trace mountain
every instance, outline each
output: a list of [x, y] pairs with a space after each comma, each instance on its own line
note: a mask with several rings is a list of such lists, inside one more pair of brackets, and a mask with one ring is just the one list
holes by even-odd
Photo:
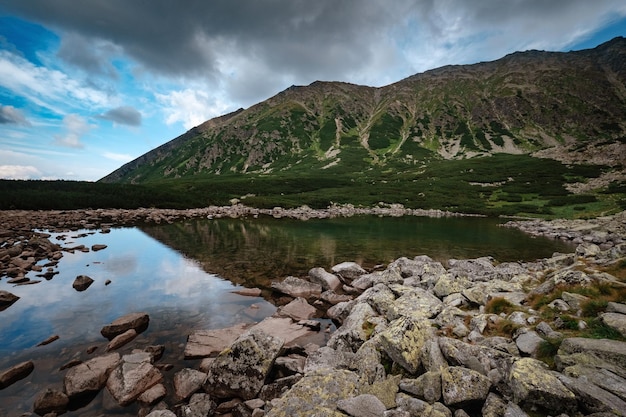
[[101, 180], [105, 182], [145, 183], [170, 178], [213, 177], [233, 174], [264, 175], [282, 173], [316, 172], [324, 174], [390, 170], [396, 172], [417, 171], [435, 161], [467, 159], [498, 154], [532, 155], [551, 158], [571, 163], [583, 162], [614, 167], [612, 172], [623, 174], [626, 146], [626, 39], [618, 37], [593, 49], [563, 53], [538, 51], [516, 52], [495, 61], [469, 65], [447, 66], [411, 76], [388, 86], [377, 88], [338, 82], [315, 82], [307, 86], [293, 86], [261, 103], [208, 121], [165, 144], [124, 165]]

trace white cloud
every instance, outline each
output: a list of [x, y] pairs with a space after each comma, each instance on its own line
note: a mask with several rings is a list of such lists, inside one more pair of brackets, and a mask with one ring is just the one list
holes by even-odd
[[79, 107], [108, 107], [110, 100], [106, 93], [92, 87], [88, 86], [60, 71], [35, 65], [22, 57], [5, 50], [0, 50], [0, 86], [12, 91], [14, 95], [23, 97], [37, 105], [53, 111], [59, 115], [64, 112], [59, 108], [73, 103]]
[[15, 165], [0, 165], [0, 178], [5, 179], [32, 179], [41, 177], [41, 172], [37, 168], [33, 166]]
[[135, 158], [130, 155], [111, 152], [103, 152], [102, 156], [108, 159], [121, 162], [128, 162]]
[[81, 141], [81, 137], [90, 131], [94, 126], [89, 124], [86, 119], [79, 115], [75, 114], [70, 114], [64, 117], [63, 121], [66, 131], [63, 135], [55, 135], [55, 139], [54, 143], [58, 145], [74, 148], [83, 148], [84, 145]]
[[218, 98], [212, 97], [206, 92], [201, 90], [188, 88], [183, 90], [173, 91], [167, 94], [155, 94], [156, 98], [163, 106], [162, 110], [166, 115], [166, 122], [169, 126], [180, 121], [187, 130], [198, 125], [213, 117], [219, 116], [227, 112], [229, 108], [229, 104], [222, 101]]

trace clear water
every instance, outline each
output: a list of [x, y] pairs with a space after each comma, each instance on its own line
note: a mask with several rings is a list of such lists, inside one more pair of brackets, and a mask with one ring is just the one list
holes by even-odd
[[[166, 352], [161, 362], [174, 365], [165, 378], [171, 380], [174, 373], [184, 367], [197, 367], [199, 361], [184, 361], [183, 354], [186, 338], [193, 330], [220, 328], [243, 322], [258, 322], [275, 311], [268, 288], [271, 281], [291, 275], [304, 276], [311, 267], [320, 266], [327, 268], [342, 261], [356, 261], [366, 267], [387, 263], [401, 256], [428, 255], [438, 260], [492, 256], [499, 262], [536, 259], [550, 256], [554, 252], [570, 252], [573, 248], [557, 241], [530, 237], [516, 230], [497, 227], [498, 221], [491, 219], [438, 219], [407, 217], [399, 218], [359, 217], [355, 218], [300, 221], [285, 219], [236, 219], [194, 220], [165, 225], [114, 229], [107, 234], [82, 231], [65, 234], [67, 240], [59, 242], [64, 246], [106, 244], [108, 248], [97, 252], [65, 254], [58, 266], [59, 274], [49, 281], [30, 273], [29, 278], [43, 281], [36, 285], [14, 286], [0, 279], [0, 288], [22, 297], [15, 304], [0, 313], [0, 370], [29, 359], [35, 361], [35, 371], [28, 377], [0, 392], [0, 416], [13, 416], [32, 411], [32, 405], [38, 393], [49, 387], [61, 389], [64, 372], [58, 369], [72, 359], [86, 360], [103, 352], [108, 341], [100, 335], [100, 328], [118, 317], [131, 312], [148, 312], [151, 320], [148, 329], [119, 351], [123, 353], [154, 344], [165, 344]], [[87, 405], [65, 415], [137, 415], [137, 405], [120, 409], [104, 390]], [[80, 293], [71, 287], [77, 275], [88, 275], [96, 281], [86, 290]], [[231, 292], [242, 286], [264, 288], [264, 297], [243, 297]], [[35, 346], [53, 334], [60, 339], [46, 346]], [[94, 354], [86, 353], [89, 347], [98, 347]]]

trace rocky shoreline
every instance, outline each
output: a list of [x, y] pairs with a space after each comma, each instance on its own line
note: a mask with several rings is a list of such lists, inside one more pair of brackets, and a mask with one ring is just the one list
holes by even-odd
[[[164, 350], [159, 345], [134, 351], [132, 341], [151, 321], [143, 312], [123, 317], [101, 329], [108, 341], [107, 352], [85, 362], [68, 364], [63, 379], [63, 390], [52, 388], [42, 391], [32, 406], [38, 415], [61, 415], [74, 403], [105, 389], [120, 407], [139, 403], [139, 416], [377, 416], [526, 416], [530, 415], [605, 416], [626, 416], [626, 211], [613, 216], [584, 221], [517, 221], [506, 224], [534, 234], [577, 242], [575, 254], [554, 254], [551, 258], [525, 263], [498, 263], [489, 258], [437, 262], [428, 257], [401, 258], [378, 270], [366, 271], [353, 262], [337, 264], [329, 271], [314, 267], [306, 277], [288, 277], [272, 284], [272, 290], [285, 299], [275, 315], [253, 326], [237, 326], [217, 331], [198, 330], [189, 335], [185, 349], [185, 358], [202, 358], [200, 365], [168, 375], [167, 365], [159, 362]], [[24, 276], [39, 259], [50, 259], [49, 274], [54, 272], [55, 263], [66, 250], [97, 250], [93, 248], [63, 248], [32, 229], [101, 228], [141, 221], [173, 221], [183, 216], [200, 217], [269, 214], [234, 205], [230, 210], [215, 208], [192, 211], [105, 211], [57, 212], [47, 215], [24, 212], [0, 213], [10, 228], [0, 234], [2, 271], [10, 280]], [[28, 361], [0, 372], [0, 388], [26, 377], [33, 370]], [[330, 318], [338, 328], [330, 334], [314, 317]], [[397, 206], [382, 214], [378, 211], [358, 214], [401, 215]], [[168, 387], [173, 387], [175, 401], [163, 402]], [[16, 301], [3, 293], [4, 309]], [[274, 209], [271, 215], [280, 216], [289, 211]], [[308, 210], [290, 212], [295, 219]], [[325, 334], [326, 343], [319, 343], [319, 334]]]

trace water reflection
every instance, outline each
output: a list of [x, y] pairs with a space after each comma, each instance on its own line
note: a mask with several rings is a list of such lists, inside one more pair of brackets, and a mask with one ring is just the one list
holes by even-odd
[[260, 218], [256, 219], [237, 219], [193, 220], [161, 226], [146, 226], [141, 228], [148, 234], [189, 257], [198, 260], [206, 271], [217, 274], [233, 282], [248, 286], [269, 286], [271, 279], [281, 279], [289, 275], [305, 276], [309, 268], [320, 266], [327, 268], [344, 261], [355, 261], [366, 267], [389, 262], [401, 256], [412, 257], [425, 254], [443, 262], [452, 258], [458, 259], [491, 256], [500, 262], [532, 260], [551, 256], [554, 251], [570, 252], [572, 247], [562, 242], [541, 238], [533, 238], [519, 231], [496, 226], [501, 222], [495, 219], [458, 218], [444, 219], [413, 217], [390, 218], [354, 217], [345, 218], [302, 221], [287, 219]]

